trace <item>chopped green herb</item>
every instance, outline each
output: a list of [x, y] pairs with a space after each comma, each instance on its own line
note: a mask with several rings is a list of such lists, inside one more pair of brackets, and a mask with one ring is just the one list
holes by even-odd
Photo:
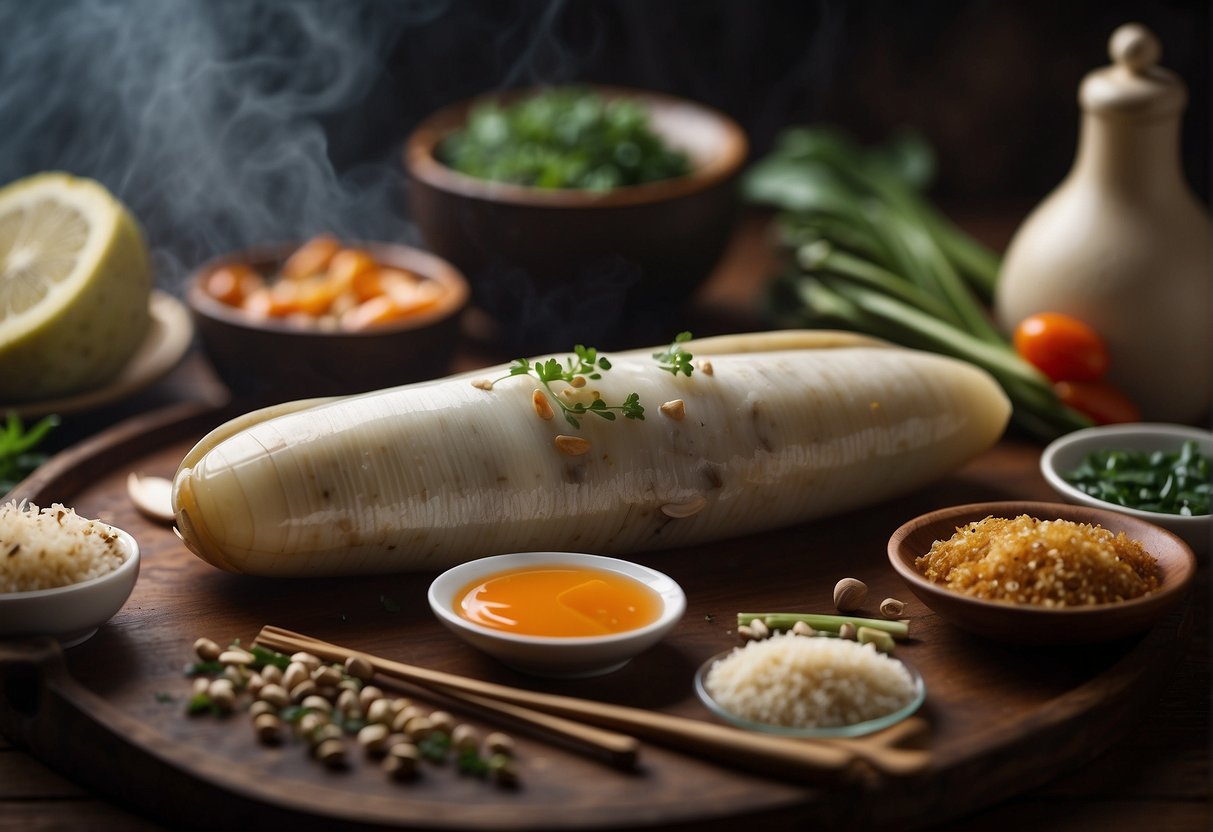
[[575, 345], [573, 356], [567, 357], [563, 363], [555, 358], [533, 362], [525, 358], [516, 359], [509, 367], [507, 375], [489, 382], [489, 387], [510, 378], [527, 375], [533, 376], [540, 381], [548, 399], [560, 408], [566, 421], [574, 428], [580, 428], [582, 416], [591, 414], [607, 421], [615, 421], [617, 411], [627, 419], [644, 420], [644, 408], [641, 404], [637, 392], [627, 395], [621, 405], [607, 405], [605, 401], [597, 397], [588, 405], [581, 401], [569, 403], [552, 388], [553, 382], [562, 382], [574, 387], [584, 386], [585, 380], [601, 380], [601, 372], [611, 370], [611, 362], [604, 356], [600, 356], [595, 348]]
[[1213, 491], [1210, 460], [1200, 450], [1196, 441], [1185, 441], [1178, 452], [1157, 451], [1153, 452], [1107, 449], [1088, 454], [1076, 469], [1064, 475], [1065, 479], [1085, 494], [1115, 505], [1141, 510], [1184, 516], [1208, 515], [1210, 511], [1210, 497]]
[[254, 658], [253, 667], [258, 669], [266, 666], [273, 665], [284, 671], [289, 666], [290, 662], [289, 656], [263, 647], [259, 645], [253, 645], [248, 651]]
[[194, 694], [187, 703], [187, 714], [193, 716], [217, 711], [210, 697], [207, 693], [203, 692]]
[[441, 162], [472, 177], [548, 189], [571, 188], [601, 191], [685, 175], [691, 168], [687, 154], [669, 147], [652, 128], [647, 110], [639, 101], [620, 98], [608, 99], [590, 90], [577, 87], [551, 88], [506, 106], [488, 102], [473, 109], [465, 127], [445, 139], [436, 150]]
[[475, 749], [465, 749], [459, 752], [457, 759], [457, 768], [460, 773], [472, 776], [482, 777], [488, 774], [489, 768], [488, 762]]
[[446, 761], [452, 746], [450, 736], [440, 732], [434, 732], [419, 742], [417, 747], [422, 757], [433, 762], [440, 763]]

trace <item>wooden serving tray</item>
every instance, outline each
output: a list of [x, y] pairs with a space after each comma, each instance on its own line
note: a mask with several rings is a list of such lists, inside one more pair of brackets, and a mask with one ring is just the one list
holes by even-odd
[[[945, 481], [898, 500], [797, 528], [709, 545], [631, 557], [674, 576], [688, 594], [687, 614], [669, 638], [616, 673], [590, 680], [550, 681], [517, 674], [455, 639], [432, 618], [424, 598], [432, 573], [367, 578], [276, 580], [226, 574], [193, 557], [171, 531], [138, 515], [125, 494], [128, 472], [170, 477], [192, 443], [230, 414], [190, 406], [137, 417], [51, 460], [11, 496], [45, 505], [56, 500], [129, 530], [142, 545], [142, 573], [128, 604], [97, 636], [64, 654], [52, 640], [0, 642], [0, 731], [63, 773], [172, 826], [223, 828], [289, 822], [294, 829], [368, 828], [477, 829], [738, 828], [741, 823], [808, 828], [924, 827], [990, 804], [1038, 785], [1093, 757], [1119, 737], [1166, 680], [1186, 637], [1187, 604], [1142, 637], [1092, 648], [1036, 649], [1006, 647], [969, 636], [940, 621], [910, 594], [886, 562], [886, 538], [905, 519], [948, 504], [998, 499], [1050, 499], [1051, 493], [1037, 472], [1038, 446], [1008, 439]], [[182, 674], [196, 636], [250, 643], [263, 625], [273, 624], [394, 659], [497, 682], [713, 720], [692, 692], [692, 674], [706, 658], [737, 643], [734, 615], [739, 611], [831, 612], [832, 585], [843, 576], [859, 577], [869, 585], [868, 613], [887, 595], [904, 599], [914, 639], [898, 649], [926, 677], [931, 767], [919, 776], [830, 789], [753, 775], [646, 744], [637, 771], [625, 772], [515, 731], [521, 787], [508, 791], [445, 767], [429, 766], [414, 784], [393, 783], [354, 755], [350, 771], [332, 773], [309, 759], [299, 742], [272, 749], [257, 744], [247, 718], [186, 717], [191, 682]]]

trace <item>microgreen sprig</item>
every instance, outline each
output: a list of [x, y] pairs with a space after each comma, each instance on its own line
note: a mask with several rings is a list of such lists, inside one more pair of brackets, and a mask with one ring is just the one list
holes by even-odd
[[600, 356], [596, 349], [579, 344], [574, 347], [574, 355], [566, 358], [564, 362], [554, 358], [532, 362], [525, 358], [516, 359], [509, 367], [507, 375], [490, 382], [490, 386], [508, 378], [525, 375], [532, 375], [540, 381], [549, 400], [559, 406], [566, 421], [575, 428], [581, 428], [581, 418], [590, 413], [607, 421], [615, 421], [619, 412], [627, 419], [644, 420], [644, 408], [640, 403], [638, 393], [630, 393], [620, 405], [607, 405], [603, 399], [596, 397], [588, 405], [583, 402], [568, 403], [552, 389], [553, 382], [563, 382], [575, 388], [584, 387], [586, 379], [597, 380], [602, 378], [602, 372], [610, 370], [612, 365], [606, 356]]
[[676, 376], [682, 373], [688, 377], [692, 376], [693, 368], [692, 363], [693, 355], [680, 345], [692, 339], [692, 334], [688, 331], [683, 331], [678, 334], [670, 345], [665, 351], [652, 353], [652, 357], [658, 361], [660, 368]]

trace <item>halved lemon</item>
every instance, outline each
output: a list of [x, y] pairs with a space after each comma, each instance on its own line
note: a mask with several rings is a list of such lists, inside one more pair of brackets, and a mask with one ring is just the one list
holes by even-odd
[[147, 250], [139, 227], [124, 206], [97, 182], [60, 173], [43, 173], [20, 180], [0, 189], [0, 402], [38, 400], [101, 386], [119, 373], [145, 337], [150, 321], [148, 307], [152, 281]]

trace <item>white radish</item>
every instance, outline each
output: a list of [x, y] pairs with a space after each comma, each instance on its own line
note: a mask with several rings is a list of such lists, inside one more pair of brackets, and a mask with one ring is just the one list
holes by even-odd
[[[188, 454], [175, 478], [172, 503], [185, 544], [206, 561], [230, 571], [277, 576], [335, 575], [435, 570], [488, 554], [529, 550], [570, 550], [615, 553], [674, 547], [782, 527], [885, 499], [945, 475], [998, 440], [1011, 409], [996, 381], [971, 364], [843, 333], [779, 332], [704, 339], [685, 344], [700, 364], [710, 358], [712, 372], [676, 377], [659, 367], [649, 349], [611, 355], [612, 369], [568, 395], [588, 403], [595, 392], [611, 405], [635, 391], [646, 408], [645, 420], [582, 418], [581, 429], [536, 414], [533, 376], [508, 378], [487, 389], [481, 381], [506, 375], [505, 367], [346, 398], [291, 403], [248, 414], [211, 432]], [[572, 456], [556, 447], [560, 434], [588, 441], [589, 451]], [[679, 419], [660, 407], [681, 400]]]

